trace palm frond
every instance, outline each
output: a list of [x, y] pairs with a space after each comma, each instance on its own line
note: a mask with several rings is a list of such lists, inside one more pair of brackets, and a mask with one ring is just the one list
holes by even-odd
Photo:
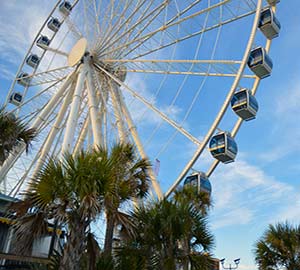
[[0, 165], [2, 165], [5, 160], [16, 146], [24, 142], [26, 149], [27, 153], [32, 142], [35, 138], [37, 134], [36, 130], [32, 128], [28, 128], [20, 119], [9, 113], [8, 114], [2, 106], [0, 109], [0, 131], [1, 129], [0, 138]]

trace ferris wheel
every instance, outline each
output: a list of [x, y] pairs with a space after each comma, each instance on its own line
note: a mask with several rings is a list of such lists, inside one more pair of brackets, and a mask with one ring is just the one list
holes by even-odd
[[108, 148], [116, 141], [124, 141], [133, 143], [139, 156], [150, 159], [154, 165], [150, 173], [153, 191], [158, 198], [170, 195], [194, 169], [201, 171], [201, 176], [208, 178], [220, 162], [225, 163], [234, 161], [237, 151], [237, 145], [234, 139], [243, 121], [254, 119], [259, 106], [254, 96], [261, 80], [271, 74], [272, 62], [268, 54], [272, 39], [278, 36], [280, 25], [275, 15], [277, 0], [119, 0], [83, 0], [65, 1], [59, 0], [54, 6], [34, 39], [21, 64], [7, 95], [5, 106], [9, 112], [19, 116], [28, 125], [37, 129], [38, 136], [29, 155], [24, 154], [25, 146], [19, 144], [0, 169], [1, 191], [10, 196], [15, 196], [26, 187], [28, 180], [40, 169], [47, 157], [58, 157], [64, 152], [77, 153], [82, 149], [90, 149], [99, 144]]

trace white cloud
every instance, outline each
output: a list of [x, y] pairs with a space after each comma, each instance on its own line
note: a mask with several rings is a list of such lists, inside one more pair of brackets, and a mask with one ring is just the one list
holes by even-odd
[[274, 139], [275, 143], [267, 148], [262, 152], [258, 154], [258, 158], [259, 158], [264, 162], [273, 162], [281, 159], [287, 156], [300, 150], [300, 127], [298, 123], [299, 122], [300, 108], [300, 81], [297, 74], [281, 85], [277, 86], [280, 91], [280, 94], [274, 97], [272, 109], [273, 114], [270, 115], [270, 117], [273, 122], [272, 129], [269, 133]]
[[4, 64], [0, 63], [0, 71], [1, 69], [0, 76], [1, 78], [6, 79], [10, 81], [13, 80], [15, 75], [11, 70], [7, 69], [7, 68]]
[[[178, 121], [179, 116], [182, 111], [182, 109], [175, 105], [167, 105], [158, 107], [155, 95], [150, 91], [148, 86], [142, 76], [138, 74], [131, 73], [125, 83], [127, 84], [129, 88], [130, 88], [141, 96], [158, 109], [163, 113], [168, 116], [173, 120]], [[162, 123], [164, 120], [155, 112], [147, 106], [137, 98], [133, 97], [127, 90], [123, 88], [123, 94], [127, 103], [131, 113], [134, 120], [143, 124], [149, 124], [156, 125]]]
[[[280, 202], [284, 205], [288, 205], [291, 203], [286, 194], [292, 194], [296, 192], [293, 187], [283, 183], [277, 179], [267, 174], [259, 167], [250, 164], [244, 160], [239, 160], [234, 163], [218, 168], [211, 178], [213, 192], [214, 208], [212, 212], [213, 227], [216, 229], [235, 224], [236, 225], [248, 224], [257, 219], [259, 216], [264, 215], [264, 209]], [[269, 215], [269, 218], [276, 216], [276, 212]]]
[[244, 225], [242, 224], [247, 224], [253, 219], [254, 215], [254, 211], [250, 210], [245, 207], [239, 207], [241, 208], [230, 209], [222, 214], [222, 213], [218, 215], [218, 219], [217, 221], [213, 223], [212, 228], [216, 229], [232, 225], [239, 224]]
[[297, 191], [296, 189], [295, 193], [288, 194], [290, 204], [286, 204], [282, 205], [276, 215], [270, 218], [270, 223], [279, 222], [283, 222], [287, 220], [290, 222], [300, 223], [300, 196]]
[[38, 30], [44, 21], [47, 15], [48, 8], [41, 9], [41, 6], [40, 2], [30, 2], [30, 8], [28, 8], [29, 1], [6, 1], [1, 4], [1, 13], [5, 13], [5, 16], [0, 16], [4, 19], [0, 19], [0, 53], [6, 55], [6, 59], [12, 63], [17, 64], [21, 62], [20, 57], [24, 56], [25, 53], [30, 44], [33, 40]]

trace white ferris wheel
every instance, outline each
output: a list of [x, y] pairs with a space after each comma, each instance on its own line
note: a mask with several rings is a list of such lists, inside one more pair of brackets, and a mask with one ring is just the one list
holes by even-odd
[[[254, 97], [261, 79], [270, 75], [273, 63], [268, 55], [272, 39], [279, 34], [280, 25], [275, 16], [277, 0], [92, 0], [80, 0], [66, 1], [58, 0], [38, 32], [23, 60], [8, 92], [5, 104], [7, 110], [17, 115], [30, 126], [36, 128], [39, 134], [29, 155], [24, 154], [25, 145], [19, 145], [0, 168], [1, 192], [14, 197], [26, 187], [27, 181], [40, 169], [47, 157], [58, 157], [66, 151], [76, 154], [81, 149], [89, 149], [96, 145], [101, 145], [109, 148], [115, 141], [128, 141], [136, 146], [137, 155], [149, 158], [155, 166], [151, 172], [153, 194], [159, 198], [170, 195], [193, 169], [203, 171], [202, 176], [209, 177], [221, 161], [226, 163], [234, 160], [237, 150], [234, 139], [243, 121], [255, 118], [258, 106]], [[212, 155], [206, 155], [209, 150]]]

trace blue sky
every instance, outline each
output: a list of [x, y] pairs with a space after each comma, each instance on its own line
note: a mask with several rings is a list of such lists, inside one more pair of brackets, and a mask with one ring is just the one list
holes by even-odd
[[[299, 51], [300, 47], [299, 29], [300, 21], [299, 13], [300, 7], [300, 2], [295, 0], [281, 2], [278, 6], [278, 17], [282, 25], [280, 36], [273, 42], [270, 54], [274, 63], [272, 76], [262, 81], [257, 96], [260, 106], [257, 119], [243, 125], [237, 137], [239, 152], [236, 162], [228, 165], [220, 165], [211, 178], [214, 204], [210, 218], [212, 230], [216, 236], [216, 248], [215, 253], [217, 257], [225, 257], [230, 261], [237, 257], [241, 258], [240, 270], [256, 269], [254, 265], [252, 251], [254, 243], [263, 232], [268, 224], [279, 221], [288, 220], [295, 223], [300, 221], [300, 195], [299, 191], [300, 159], [300, 127], [299, 123], [300, 107], [300, 81], [299, 77], [300, 63]], [[52, 4], [47, 1], [39, 1], [1, 0], [0, 8], [0, 101], [4, 99], [15, 72], [36, 32], [51, 8]], [[161, 99], [165, 101], [156, 105], [180, 120], [183, 114], [180, 108], [190, 101], [185, 95], [171, 108], [166, 108], [167, 100], [162, 94]], [[133, 77], [130, 84], [138, 88], [147, 96], [151, 83], [151, 77]], [[186, 129], [198, 132], [197, 125], [206, 127], [211, 116], [205, 114], [203, 120], [192, 115], [186, 125]], [[172, 178], [170, 171], [163, 171], [163, 164], [167, 158], [175, 163], [180, 161], [175, 156], [161, 157], [162, 167], [160, 173], [161, 179], [171, 179], [163, 188], [166, 189]], [[218, 56], [226, 58], [239, 52], [230, 50], [231, 43], [219, 42], [223, 45], [217, 49]], [[166, 126], [157, 136], [166, 136], [172, 133]], [[140, 130], [145, 133], [153, 127], [142, 127], [148, 123], [144, 118]], [[206, 87], [221, 86], [221, 82], [217, 81], [207, 82]], [[201, 99], [212, 101], [213, 97], [201, 92]], [[193, 148], [190, 144], [184, 144], [185, 152], [192, 152]], [[214, 109], [204, 103], [202, 109], [210, 110], [213, 116]], [[212, 158], [205, 152], [202, 164], [206, 162]], [[182, 150], [181, 145], [177, 145], [170, 153]], [[184, 56], [184, 51], [176, 50], [176, 56]], [[238, 46], [235, 42], [236, 50], [245, 46], [242, 41]], [[191, 87], [196, 84], [192, 79], [186, 84]], [[236, 31], [233, 26], [231, 30], [233, 36]], [[229, 111], [227, 118], [234, 117]], [[137, 104], [135, 110], [139, 110], [141, 106]], [[178, 144], [185, 141], [178, 138]], [[207, 37], [208, 45], [211, 37]], [[200, 131], [199, 138], [203, 135]], [[150, 144], [149, 151], [153, 148]], [[219, 103], [221, 99], [214, 101]], [[158, 139], [155, 143], [159, 145]]]

